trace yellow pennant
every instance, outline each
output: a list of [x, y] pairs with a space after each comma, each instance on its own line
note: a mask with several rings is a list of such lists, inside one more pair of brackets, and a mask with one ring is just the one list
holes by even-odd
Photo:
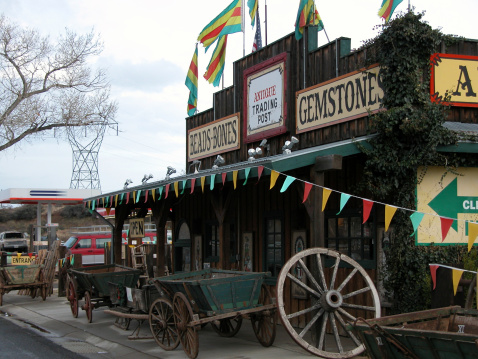
[[106, 208], [105, 211], [106, 209], [106, 214], [109, 215], [111, 210], [111, 208]]
[[133, 191], [133, 203], [136, 203], [136, 191]]
[[174, 182], [174, 188], [176, 196], [177, 199], [179, 195], [179, 182]]
[[478, 234], [478, 223], [474, 223], [470, 222], [468, 224], [468, 252], [470, 251], [475, 241]]
[[456, 295], [459, 282], [463, 273], [463, 271], [462, 270], [452, 269], [453, 286], [454, 290], [454, 295]]
[[19, 253], [17, 253], [17, 257], [20, 258], [22, 254], [21, 252]]
[[233, 171], [233, 181], [234, 189], [236, 189], [237, 181], [238, 174], [238, 170], [234, 170], [236, 171]]
[[152, 193], [153, 201], [155, 201], [155, 189], [152, 189]]
[[115, 207], [117, 207], [118, 193], [115, 197]]
[[204, 193], [204, 188], [206, 177], [201, 177], [201, 181], [202, 193]]
[[394, 215], [397, 209], [397, 207], [386, 205], [385, 208], [385, 231], [388, 231], [389, 226]]
[[322, 208], [322, 211], [324, 211], [326, 204], [329, 198], [332, 191], [332, 190], [325, 188], [323, 188]]
[[276, 171], [272, 170], [271, 172], [271, 176], [270, 189], [271, 189], [275, 186], [277, 179], [279, 175], [280, 174]]

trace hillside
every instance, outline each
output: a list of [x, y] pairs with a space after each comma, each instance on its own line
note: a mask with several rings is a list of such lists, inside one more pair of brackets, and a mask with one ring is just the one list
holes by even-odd
[[[81, 227], [106, 224], [101, 219], [97, 219], [91, 215], [89, 211], [82, 205], [75, 206], [52, 206], [52, 223], [58, 223], [57, 231], [57, 235], [60, 240], [65, 240], [69, 238], [71, 234], [71, 229], [75, 227]], [[36, 223], [36, 217], [37, 205], [23, 205], [15, 207], [4, 207], [0, 208], [0, 232], [7, 231], [20, 231], [30, 234], [31, 229]], [[47, 205], [42, 206], [42, 225], [44, 226], [47, 221]], [[42, 235], [46, 235], [46, 229], [42, 229]]]

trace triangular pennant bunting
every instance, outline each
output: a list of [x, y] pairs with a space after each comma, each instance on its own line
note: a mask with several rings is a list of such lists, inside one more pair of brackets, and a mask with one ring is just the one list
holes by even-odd
[[236, 189], [237, 183], [238, 171], [236, 170], [234, 171], [233, 172], [233, 181], [234, 189]]
[[429, 265], [432, 279], [433, 285], [433, 291], [436, 287], [436, 273], [438, 266], [439, 265]]
[[264, 169], [264, 166], [260, 166], [257, 168], [258, 172], [258, 178], [257, 183], [258, 183], [260, 179]]
[[190, 191], [191, 195], [194, 191], [196, 178], [192, 178], [191, 181], [191, 193]]
[[478, 223], [470, 222], [468, 222], [468, 252], [470, 251], [477, 237], [478, 233]]
[[170, 185], [169, 183], [165, 185], [165, 197], [164, 197], [165, 199], [168, 198], [169, 191]]
[[443, 242], [447, 235], [450, 228], [453, 223], [454, 220], [450, 218], [440, 217], [441, 224], [442, 238], [442, 242]]
[[348, 201], [350, 199], [351, 195], [343, 193], [341, 193], [340, 205], [340, 209], [337, 215], [340, 214], [345, 205]]
[[201, 177], [201, 183], [202, 193], [204, 193], [204, 188], [206, 177]]
[[215, 183], [215, 178], [216, 174], [212, 174], [210, 177], [210, 190], [212, 191], [214, 189]]
[[173, 187], [174, 185], [174, 189], [176, 196], [177, 199], [179, 196], [179, 183], [177, 180], [175, 183], [174, 181]]
[[246, 168], [245, 171], [245, 180], [243, 184], [244, 185], [246, 185], [250, 172], [251, 168]]
[[286, 191], [290, 185], [290, 184], [294, 182], [295, 178], [290, 176], [287, 176], [280, 191], [282, 193]]
[[187, 180], [183, 180], [182, 183], [182, 190], [180, 194], [182, 195], [182, 193], [183, 195], [186, 187]]
[[385, 231], [388, 231], [389, 226], [394, 215], [397, 209], [398, 208], [393, 206], [387, 205], [385, 205]]
[[418, 212], [414, 212], [410, 217], [414, 231], [411, 235], [411, 236], [415, 235], [420, 224], [424, 216], [424, 213]]
[[223, 186], [225, 185], [226, 177], [227, 177], [227, 173], [225, 172], [221, 174], [222, 178], [222, 182]]
[[276, 171], [272, 170], [271, 173], [270, 185], [270, 189], [271, 189], [275, 186], [277, 179], [279, 175], [280, 174]]
[[322, 211], [324, 211], [326, 204], [329, 198], [331, 193], [333, 191], [327, 188], [323, 188], [322, 205]]
[[363, 199], [363, 223], [361, 224], [365, 224], [369, 218], [371, 211], [371, 210], [373, 206], [373, 202], [368, 200]]
[[452, 269], [453, 284], [454, 294], [456, 296], [458, 286], [461, 278], [463, 274], [463, 270], [456, 269]]
[[304, 194], [302, 203], [304, 203], [307, 199], [309, 195], [312, 188], [312, 184], [307, 182], [305, 182], [304, 187]]

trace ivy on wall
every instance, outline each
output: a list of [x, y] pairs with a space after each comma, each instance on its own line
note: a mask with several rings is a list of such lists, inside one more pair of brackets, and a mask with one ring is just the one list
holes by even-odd
[[[380, 63], [385, 94], [383, 105], [387, 110], [371, 116], [372, 130], [379, 135], [371, 139], [372, 149], [362, 149], [366, 156], [362, 186], [370, 190], [374, 199], [406, 208], [415, 208], [415, 191], [417, 183], [417, 170], [419, 166], [442, 166], [451, 171], [462, 164], [476, 165], [476, 161], [472, 157], [458, 156], [454, 154], [437, 152], [437, 146], [456, 144], [458, 135], [442, 126], [447, 117], [447, 108], [431, 102], [429, 94], [430, 72], [430, 55], [440, 51], [441, 44], [449, 45], [458, 39], [444, 35], [438, 30], [432, 29], [423, 19], [424, 13], [416, 14], [410, 11], [383, 25], [380, 35], [364, 44], [368, 47], [370, 63]], [[384, 286], [390, 297], [393, 313], [406, 312], [428, 309], [430, 302], [431, 292], [428, 263], [461, 263], [466, 255], [466, 246], [428, 247], [417, 247], [410, 235], [413, 231], [408, 216], [399, 213], [394, 219], [393, 235], [389, 247], [385, 249], [386, 265], [383, 275]]]

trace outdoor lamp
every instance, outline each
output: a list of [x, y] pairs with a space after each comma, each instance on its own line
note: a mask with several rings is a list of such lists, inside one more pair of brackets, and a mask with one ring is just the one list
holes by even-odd
[[127, 188], [129, 184], [133, 183], [134, 182], [130, 179], [127, 179], [124, 184], [124, 189], [125, 189]]
[[262, 154], [262, 150], [261, 147], [257, 147], [256, 149], [249, 149], [248, 152], [249, 157], [248, 160], [250, 162], [254, 161], [256, 159], [255, 156], [260, 155]]
[[265, 149], [266, 151], [266, 156], [268, 156], [270, 151], [270, 144], [267, 143], [267, 139], [263, 139], [259, 145], [259, 147], [261, 147]]
[[225, 162], [224, 158], [222, 156], [218, 155], [216, 159], [214, 161], [214, 165], [213, 163], [212, 169], [217, 169], [219, 166], [220, 165], [224, 164]]
[[201, 161], [197, 160], [194, 160], [189, 166], [189, 171], [192, 166], [194, 167], [194, 173], [198, 173], [201, 165]]
[[296, 137], [292, 136], [290, 141], [286, 141], [283, 147], [282, 148], [283, 154], [290, 154], [291, 152], [291, 150], [294, 145], [295, 144], [299, 142], [299, 141]]
[[152, 174], [146, 175], [148, 174], [145, 174], [142, 180], [142, 184], [145, 184], [149, 179], [153, 178], [153, 175]]
[[167, 173], [165, 179], [168, 180], [170, 179], [170, 175], [174, 173], [176, 173], [176, 169], [170, 166], [168, 166], [167, 169]]

